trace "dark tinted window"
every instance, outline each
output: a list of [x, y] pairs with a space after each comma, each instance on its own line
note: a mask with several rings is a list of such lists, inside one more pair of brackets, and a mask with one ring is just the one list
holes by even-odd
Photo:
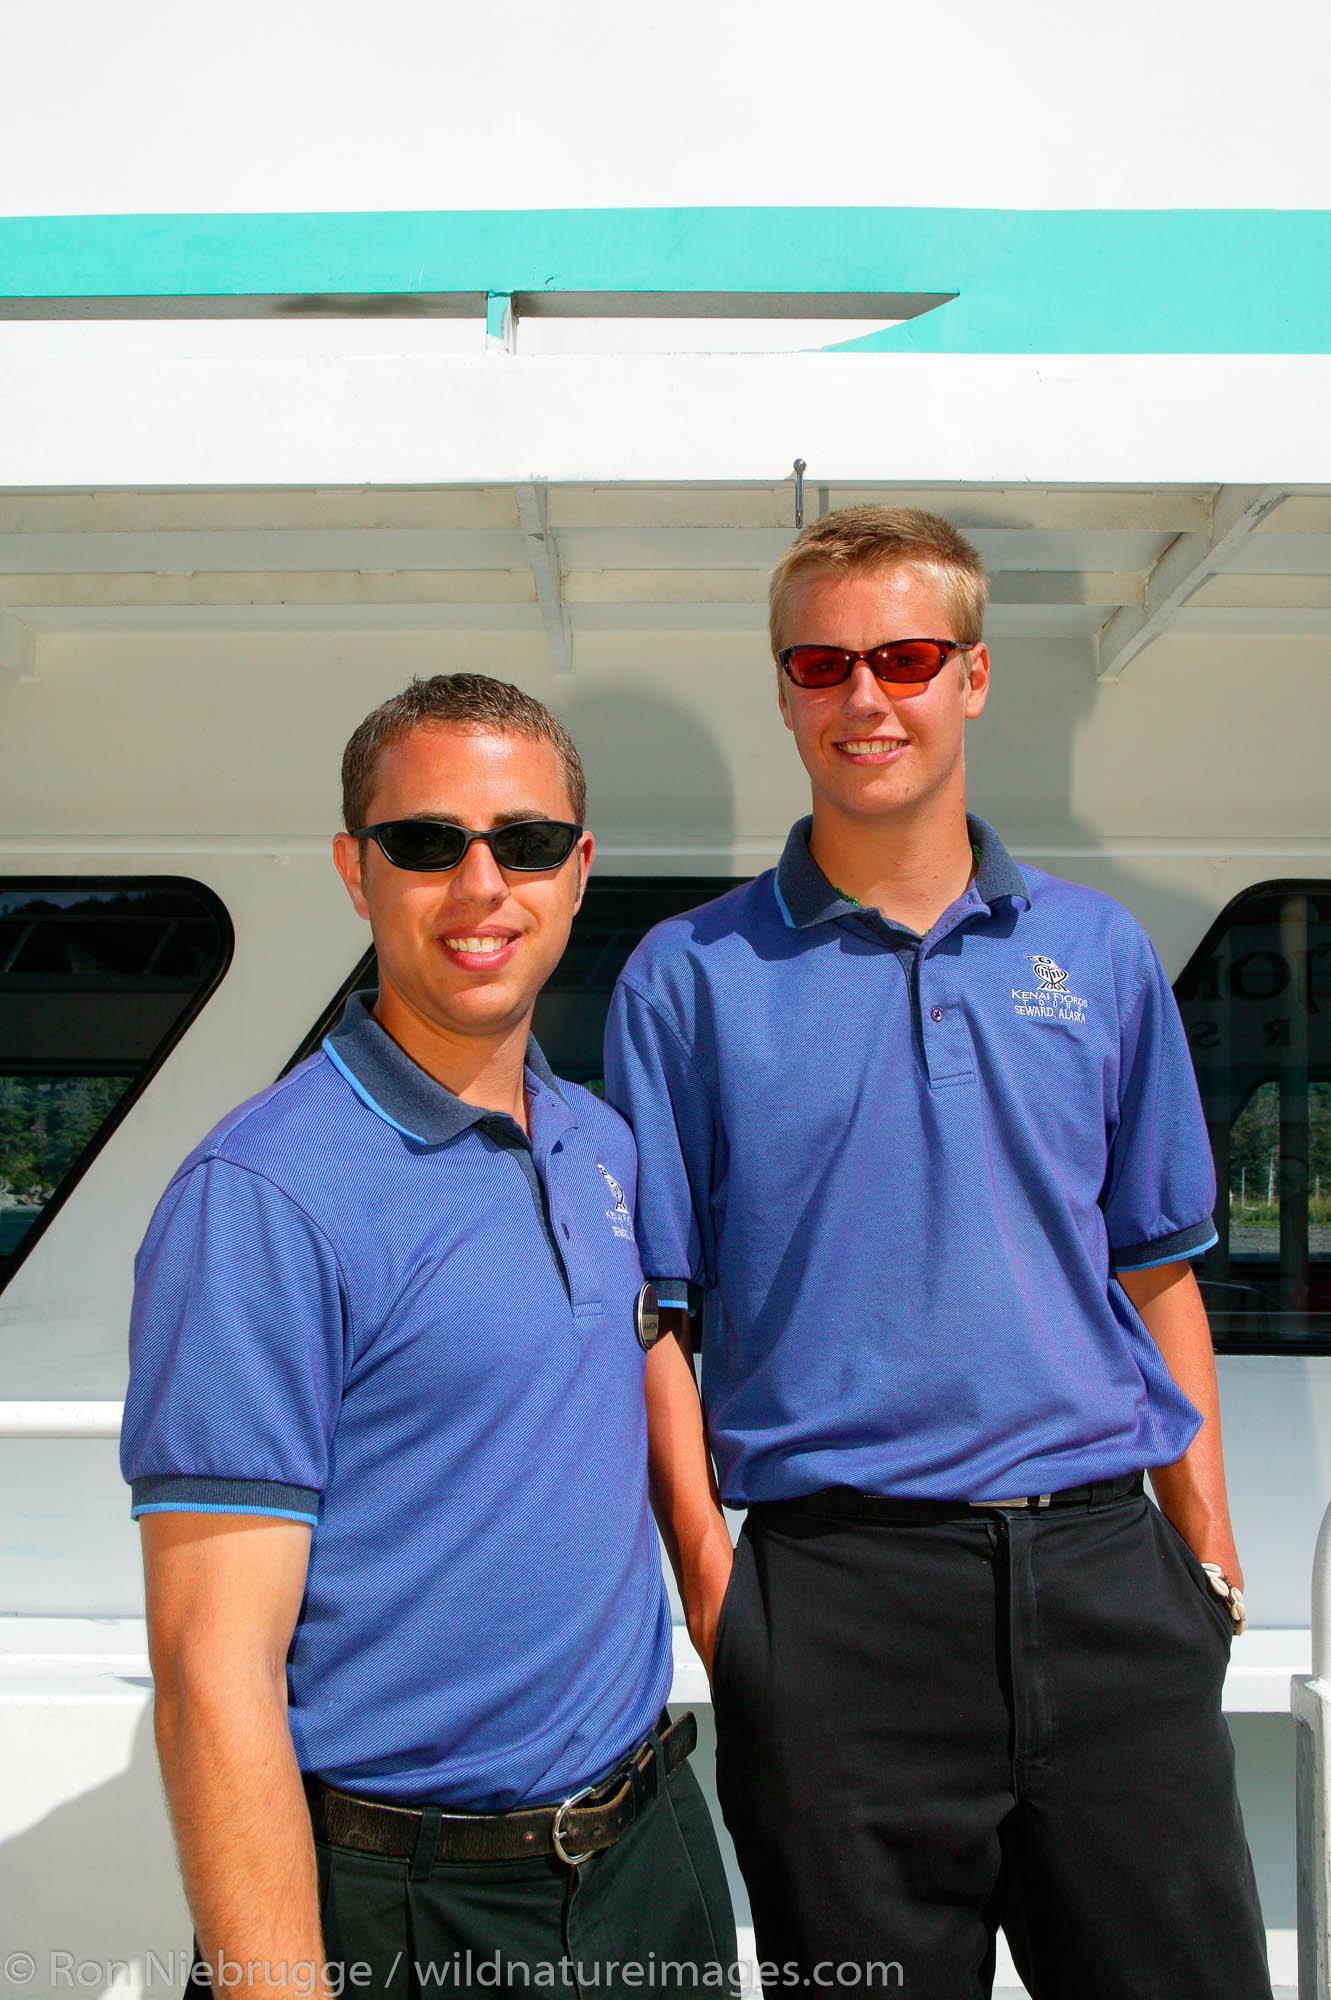
[[734, 885], [734, 880], [711, 878], [615, 878], [590, 882], [563, 960], [538, 1000], [533, 1030], [555, 1072], [602, 1093], [602, 1045], [606, 1015], [613, 986], [629, 955], [648, 930], [664, 919], [718, 897]]
[[234, 937], [226, 911], [212, 892], [199, 884], [174, 878], [8, 878], [0, 878], [0, 1288], [8, 1280], [77, 1180], [218, 983], [230, 959]]
[[1219, 1243], [1202, 1259], [1201, 1276], [1217, 1346], [1243, 1352], [1288, 1349], [1331, 1351], [1331, 882], [1266, 883], [1244, 893], [1224, 911], [1175, 985], [1205, 1106], [1217, 1173]]
[[[645, 933], [659, 921], [717, 897], [734, 885], [734, 880], [709, 877], [595, 878], [589, 884], [563, 960], [537, 1002], [533, 1030], [555, 1073], [602, 1093], [602, 1037], [611, 991], [624, 962]], [[368, 952], [294, 1053], [288, 1068], [310, 1053], [339, 1018], [349, 992], [376, 983], [374, 953]]]

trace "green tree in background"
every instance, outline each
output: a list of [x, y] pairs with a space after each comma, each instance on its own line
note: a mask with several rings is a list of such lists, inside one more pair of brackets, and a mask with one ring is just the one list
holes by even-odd
[[0, 1204], [43, 1205], [124, 1094], [131, 1080], [128, 1076], [43, 1077], [0, 1075]]
[[[1273, 1081], [1261, 1085], [1249, 1099], [1230, 1131], [1230, 1192], [1236, 1200], [1242, 1195], [1246, 1213], [1261, 1210], [1272, 1216], [1278, 1214], [1279, 1086]], [[1331, 1084], [1316, 1081], [1309, 1086], [1309, 1188], [1311, 1217], [1320, 1223], [1331, 1219]], [[1268, 1204], [1268, 1192], [1275, 1188], [1275, 1202]]]

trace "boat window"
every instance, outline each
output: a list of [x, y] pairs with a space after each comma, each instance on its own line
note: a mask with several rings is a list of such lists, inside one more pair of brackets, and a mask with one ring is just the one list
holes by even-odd
[[1331, 1352], [1331, 881], [1273, 881], [1248, 889], [1223, 912], [1175, 984], [1203, 1100], [1217, 1172], [1216, 1244], [1198, 1264], [1217, 1349], [1241, 1352]]
[[216, 987], [232, 958], [233, 934], [227, 911], [210, 889], [175, 877], [95, 878], [0, 876], [0, 1290], [7, 1283], [77, 1182]]
[[[628, 956], [645, 933], [658, 922], [721, 895], [741, 878], [691, 877], [604, 877], [590, 880], [563, 959], [537, 1001], [533, 1027], [536, 1037], [555, 1072], [602, 1095], [602, 1037], [611, 991]], [[376, 983], [375, 958], [371, 950], [362, 958], [293, 1054], [287, 1070], [312, 1052], [339, 1019], [349, 993]]]

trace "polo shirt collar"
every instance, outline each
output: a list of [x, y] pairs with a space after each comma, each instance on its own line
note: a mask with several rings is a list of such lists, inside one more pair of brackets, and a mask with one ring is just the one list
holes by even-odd
[[811, 855], [808, 844], [813, 818], [809, 815], [798, 821], [791, 829], [775, 872], [774, 891], [783, 920], [790, 929], [802, 929], [853, 912], [858, 907], [834, 889]]
[[[432, 1077], [404, 1052], [374, 1017], [372, 1010], [378, 994], [372, 989], [351, 994], [339, 1024], [322, 1042], [324, 1053], [368, 1107], [405, 1136], [422, 1145], [442, 1145], [480, 1122], [505, 1115], [485, 1107], [466, 1103]], [[535, 1039], [529, 1037], [525, 1059], [526, 1073], [566, 1108], [558, 1083]]]
[[973, 885], [980, 898], [991, 910], [998, 901], [1006, 899], [1031, 907], [1031, 895], [1025, 876], [994, 830], [978, 816], [967, 814], [968, 835], [979, 856]]
[[[861, 906], [841, 894], [828, 880], [810, 853], [808, 841], [812, 826], [811, 814], [793, 825], [774, 875], [774, 892], [783, 920], [790, 929], [801, 929], [861, 911]], [[1022, 872], [993, 829], [978, 816], [967, 814], [969, 838], [979, 854], [975, 878], [967, 893], [992, 910], [995, 903], [1004, 898], [1030, 906], [1030, 891]]]

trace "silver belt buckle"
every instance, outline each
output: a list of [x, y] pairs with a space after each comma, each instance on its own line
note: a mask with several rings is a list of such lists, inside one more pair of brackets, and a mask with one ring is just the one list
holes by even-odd
[[592, 1793], [597, 1787], [587, 1786], [563, 1799], [555, 1812], [551, 1828], [551, 1843], [558, 1858], [568, 1866], [575, 1867], [589, 1859], [596, 1850], [591, 1849], [575, 1854], [567, 1851], [563, 1841], [564, 1818], [569, 1811]]
[[982, 1509], [1017, 1510], [1021, 1511], [1042, 1510], [1050, 1507], [1051, 1495], [1046, 1493], [1036, 1496], [1023, 1496], [1012, 1498], [999, 1498], [974, 1500], [967, 1503], [970, 1507]]

